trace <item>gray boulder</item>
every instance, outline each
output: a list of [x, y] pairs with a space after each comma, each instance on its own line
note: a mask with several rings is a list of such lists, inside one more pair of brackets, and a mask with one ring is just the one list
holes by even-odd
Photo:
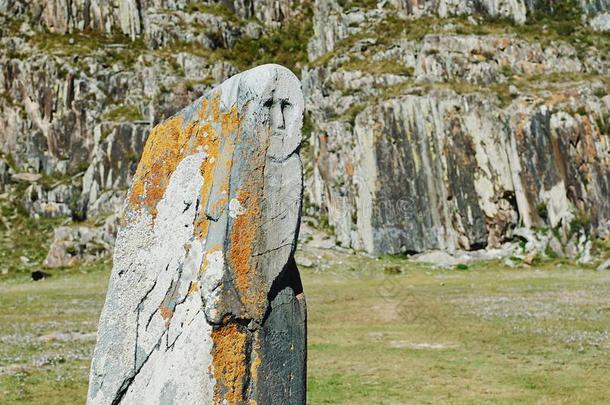
[[299, 151], [304, 103], [299, 81], [289, 70], [277, 65], [265, 65], [234, 76], [177, 114], [155, 127], [149, 135], [125, 204], [124, 223], [118, 233], [108, 294], [100, 320], [97, 343], [91, 369], [87, 404], [145, 404], [305, 403], [305, 301], [294, 257], [302, 200], [302, 168]]

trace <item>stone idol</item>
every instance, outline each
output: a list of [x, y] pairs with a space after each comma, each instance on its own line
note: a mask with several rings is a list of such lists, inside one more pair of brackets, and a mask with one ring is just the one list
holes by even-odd
[[300, 81], [287, 69], [277, 65], [264, 65], [234, 76], [177, 114], [153, 128], [148, 138], [126, 201], [124, 219], [118, 235], [108, 292], [99, 324], [98, 338], [92, 363], [87, 403], [91, 405], [134, 404], [304, 404], [306, 392], [306, 309], [302, 286], [294, 258], [302, 200], [302, 166], [299, 154], [304, 104]]

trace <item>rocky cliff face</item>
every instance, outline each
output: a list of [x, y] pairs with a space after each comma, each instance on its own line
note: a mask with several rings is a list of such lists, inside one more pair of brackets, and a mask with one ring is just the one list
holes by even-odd
[[[431, 249], [456, 250], [498, 246], [512, 237], [512, 229], [520, 225], [546, 227], [570, 226], [577, 212], [585, 213], [594, 226], [607, 226], [610, 213], [607, 198], [610, 182], [608, 167], [609, 141], [587, 114], [570, 114], [570, 104], [585, 105], [585, 99], [592, 109], [607, 110], [609, 99], [598, 100], [586, 89], [559, 94], [559, 100], [529, 99], [520, 96], [509, 106], [502, 108], [494, 97], [478, 94], [461, 95], [452, 90], [433, 90], [424, 95], [410, 94], [378, 102], [359, 113], [352, 128], [330, 127], [330, 131], [318, 140], [319, 160], [314, 173], [313, 199], [328, 208], [329, 217], [342, 244], [378, 253], [420, 252]], [[334, 148], [337, 142], [348, 144]]]
[[315, 33], [308, 50], [313, 62], [302, 74], [314, 128], [312, 139], [315, 161], [308, 189], [311, 203], [326, 212], [340, 244], [375, 253], [411, 253], [434, 249], [453, 251], [497, 247], [513, 237], [513, 229], [521, 226], [559, 229], [564, 245], [579, 228], [607, 229], [610, 213], [607, 198], [610, 182], [608, 63], [604, 54], [609, 41], [583, 28], [573, 29], [565, 36], [563, 23], [549, 22], [544, 26], [531, 24], [520, 27], [501, 20], [483, 20], [476, 16], [444, 19], [425, 17], [407, 22], [391, 8], [353, 9], [347, 12], [335, 2], [328, 12], [329, 2], [317, 2]]
[[35, 0], [33, 1], [0, 1], [0, 13], [12, 16], [29, 16], [32, 23], [51, 32], [64, 34], [77, 31], [92, 31], [106, 34], [121, 33], [134, 40], [139, 36], [149, 37], [160, 31], [169, 35], [181, 35], [180, 30], [184, 26], [172, 27], [172, 22], [178, 20], [198, 20], [212, 24], [205, 28], [214, 29], [215, 18], [197, 13], [201, 7], [221, 10], [223, 14], [232, 13], [238, 18], [247, 19], [256, 19], [266, 26], [279, 26], [283, 21], [292, 17], [298, 13], [300, 2], [296, 0], [265, 0], [261, 1], [247, 0], [225, 0], [220, 2], [185, 0], [79, 0], [73, 1]]
[[453, 250], [495, 247], [512, 238], [515, 227], [555, 229], [562, 249], [582, 233], [603, 235], [610, 219], [609, 195], [610, 65], [610, 40], [604, 30], [610, 4], [606, 1], [400, 1], [273, 0], [259, 1], [134, 1], [128, 0], [59, 2], [45, 1], [0, 3], [0, 190], [17, 194], [31, 216], [70, 217], [77, 221], [118, 213], [149, 129], [231, 75], [256, 64], [274, 61], [288, 65], [301, 76], [305, 92], [309, 146], [305, 149], [307, 213], [331, 227], [341, 245], [376, 253], [418, 252], [433, 249]]

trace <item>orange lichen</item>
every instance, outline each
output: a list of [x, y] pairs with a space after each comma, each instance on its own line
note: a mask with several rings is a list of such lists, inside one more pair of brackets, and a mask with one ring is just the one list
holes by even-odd
[[208, 122], [201, 127], [197, 137], [196, 146], [205, 150], [206, 156], [203, 160], [200, 167], [200, 172], [203, 178], [203, 181], [200, 193], [200, 212], [194, 224], [194, 233], [197, 238], [204, 239], [207, 234], [209, 223], [208, 219], [205, 214], [205, 210], [207, 205], [209, 193], [213, 183], [213, 178], [215, 163], [219, 155], [220, 141], [217, 133]]
[[261, 360], [257, 349], [254, 349], [252, 355], [252, 359], [250, 369], [250, 374], [253, 381], [256, 381], [258, 377], [258, 368], [261, 364]]
[[[212, 95], [212, 100], [202, 99], [201, 107], [198, 113], [198, 119], [186, 124], [183, 129], [183, 116], [176, 116], [161, 123], [151, 130], [135, 175], [129, 200], [131, 209], [138, 211], [146, 207], [154, 220], [157, 214], [156, 205], [162, 199], [172, 174], [182, 159], [194, 153], [205, 152], [206, 156], [200, 168], [204, 180], [202, 188], [200, 205], [201, 209], [205, 209], [209, 192], [213, 181], [214, 170], [217, 163], [222, 142], [217, 132], [221, 132], [225, 138], [228, 148], [232, 148], [232, 141], [226, 136], [236, 131], [239, 126], [239, 119], [236, 106], [232, 106], [227, 112], [221, 112], [221, 92], [217, 92]], [[199, 216], [195, 224], [195, 235], [203, 239], [207, 233], [207, 220], [204, 214]], [[225, 166], [230, 167], [230, 157], [226, 158]], [[225, 150], [231, 155], [232, 149]]]
[[229, 324], [220, 327], [212, 332], [213, 349], [212, 360], [213, 373], [216, 383], [214, 391], [214, 404], [219, 404], [224, 403], [233, 404], [244, 403], [243, 393], [244, 383], [246, 376], [246, 343], [247, 337], [245, 332], [241, 330], [237, 324]]
[[[211, 103], [204, 102], [199, 113], [200, 118], [209, 116], [208, 110], [211, 104], [213, 123], [220, 124], [222, 139], [210, 123], [202, 124], [200, 134], [196, 142], [197, 146], [203, 148], [207, 155], [201, 164], [200, 171], [203, 178], [203, 182], [200, 194], [201, 198], [200, 205], [203, 210], [207, 209], [209, 196], [214, 180], [214, 176], [217, 170], [226, 170], [225, 176], [217, 181], [228, 181], [230, 168], [232, 163], [231, 158], [234, 146], [233, 141], [229, 135], [237, 130], [240, 124], [236, 106], [232, 106], [228, 112], [220, 114], [220, 93], [214, 93]], [[195, 236], [202, 240], [206, 237], [209, 226], [209, 219], [202, 213], [197, 219], [195, 225]], [[226, 196], [220, 196], [211, 206], [211, 210], [219, 210], [227, 204], [228, 200]], [[222, 186], [223, 191], [229, 186]]]
[[201, 120], [207, 120], [209, 115], [208, 106], [209, 108], [209, 103], [207, 99], [203, 98], [202, 101], [202, 105], [198, 113], [198, 118]]
[[169, 324], [173, 315], [174, 311], [171, 309], [162, 305], [162, 306], [159, 307], [159, 312], [161, 316], [165, 322], [165, 328], [169, 327]]
[[242, 294], [246, 294], [251, 285], [251, 279], [252, 267], [251, 260], [253, 245], [256, 237], [257, 227], [257, 221], [260, 211], [257, 199], [247, 192], [242, 191], [238, 194], [237, 198], [241, 205], [245, 208], [245, 212], [236, 218], [233, 227], [230, 237], [231, 244], [231, 248], [229, 253], [232, 266], [235, 273], [235, 285]]
[[216, 210], [227, 205], [228, 203], [228, 197], [227, 195], [223, 195], [216, 201], [214, 203], [211, 208], [212, 210]]
[[264, 281], [256, 271], [257, 262], [253, 258], [253, 252], [258, 230], [260, 214], [260, 208], [257, 198], [252, 197], [250, 193], [241, 191], [237, 198], [245, 209], [244, 213], [236, 217], [230, 236], [230, 246], [228, 257], [234, 273], [234, 284], [249, 316], [262, 317], [266, 308], [266, 288]]
[[180, 148], [182, 117], [178, 116], [169, 119], [153, 128], [146, 143], [141, 159], [135, 174], [131, 194], [129, 198], [131, 207], [137, 211], [146, 206], [154, 219], [156, 215], [156, 203], [162, 198], [171, 176], [181, 159]]

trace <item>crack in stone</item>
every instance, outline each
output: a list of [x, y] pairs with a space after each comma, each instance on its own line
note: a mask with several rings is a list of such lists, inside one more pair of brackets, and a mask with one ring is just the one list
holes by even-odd
[[269, 249], [262, 252], [252, 254], [251, 257], [258, 257], [281, 249], [285, 247], [292, 246], [293, 246], [293, 242], [291, 242], [289, 243], [283, 244], [274, 248]]
[[291, 157], [295, 155], [299, 155], [300, 149], [300, 145], [299, 145], [291, 152], [285, 157], [281, 158], [279, 158], [267, 155], [266, 158], [271, 162], [275, 163], [282, 164], [288, 161]]
[[[118, 405], [122, 400], [135, 379], [152, 355], [160, 346], [162, 340], [166, 333], [164, 330], [157, 342], [150, 352], [147, 355], [140, 366], [136, 369], [134, 371], [133, 375], [126, 377], [115, 395], [111, 405]], [[136, 365], [133, 366], [136, 367]]]

